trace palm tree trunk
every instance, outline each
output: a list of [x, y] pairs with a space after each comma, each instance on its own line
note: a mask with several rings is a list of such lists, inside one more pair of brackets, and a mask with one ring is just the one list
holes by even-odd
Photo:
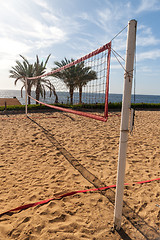
[[52, 89], [52, 90], [55, 97], [55, 103], [58, 103], [58, 96], [55, 90], [54, 85]]
[[[40, 94], [40, 80], [38, 78], [37, 82], [36, 93], [36, 100], [38, 100], [39, 102]], [[38, 102], [35, 103], [38, 104]]]
[[[30, 97], [28, 96], [28, 104], [30, 105], [31, 104]], [[29, 93], [28, 91], [28, 95], [29, 95], [31, 95]]]
[[[31, 84], [28, 82], [28, 95], [30, 95], [31, 96]], [[31, 104], [30, 97], [28, 97], [28, 104]], [[29, 80], [28, 80], [29, 81]]]
[[73, 105], [73, 87], [71, 85], [70, 90], [70, 104]]
[[79, 104], [83, 103], [82, 102], [82, 86], [80, 84], [79, 89]]

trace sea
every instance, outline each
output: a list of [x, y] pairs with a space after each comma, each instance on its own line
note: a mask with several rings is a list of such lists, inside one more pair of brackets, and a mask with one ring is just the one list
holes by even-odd
[[[134, 103], [160, 103], [160, 95], [141, 95], [137, 94], [133, 96], [131, 96], [131, 102]], [[23, 106], [25, 103], [25, 92], [23, 91], [22, 97], [21, 95], [21, 91], [19, 90], [0, 90], [0, 98], [12, 98], [16, 97], [20, 102]], [[91, 93], [84, 100], [82, 97], [82, 102], [89, 103], [93, 103], [89, 101], [92, 99], [100, 99], [102, 99], [97, 102], [104, 102], [104, 98], [105, 98], [104, 94]], [[69, 93], [67, 92], [57, 92], [59, 103], [69, 103]], [[110, 93], [109, 96], [109, 102], [115, 103], [116, 102], [122, 102], [122, 94], [118, 94]], [[55, 102], [55, 98], [54, 95], [50, 97], [49, 92], [47, 92], [46, 97], [45, 99], [41, 98], [40, 97], [40, 101], [47, 103], [51, 103], [51, 104]], [[78, 94], [76, 91], [74, 94], [74, 103], [78, 103]], [[35, 92], [32, 92], [32, 97], [35, 98]], [[31, 104], [35, 104], [35, 100], [31, 100]], [[101, 95], [101, 98], [99, 98], [98, 94], [99, 95]], [[96, 104], [96, 100], [95, 101]]]

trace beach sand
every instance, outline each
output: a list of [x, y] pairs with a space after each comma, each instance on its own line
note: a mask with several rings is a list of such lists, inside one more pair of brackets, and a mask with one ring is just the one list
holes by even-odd
[[[110, 117], [106, 123], [68, 113], [54, 112], [49, 113], [30, 113], [30, 119], [26, 118], [24, 114], [10, 115], [0, 115], [0, 130], [1, 134], [0, 141], [0, 214], [13, 208], [26, 204], [52, 198], [55, 194], [63, 192], [68, 192], [116, 184], [118, 152], [120, 129], [120, 117], [115, 113]], [[80, 193], [58, 200], [54, 200], [46, 204], [34, 207], [12, 214], [5, 214], [0, 217], [0, 240], [16, 239], [17, 240], [54, 240], [73, 239], [77, 240], [90, 239], [95, 240], [142, 239], [160, 239], [160, 181], [154, 181], [149, 183], [131, 185], [124, 188], [124, 204], [122, 222], [122, 228], [120, 232], [112, 231], [113, 224], [115, 188], [109, 189], [105, 191]], [[126, 169], [125, 182], [128, 183], [158, 178], [160, 177], [160, 111], [136, 111], [134, 131], [132, 135], [129, 134]]]

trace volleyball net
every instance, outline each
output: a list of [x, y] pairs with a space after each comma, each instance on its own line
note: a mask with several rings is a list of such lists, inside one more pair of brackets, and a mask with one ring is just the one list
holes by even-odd
[[[111, 50], [111, 42], [110, 42], [90, 53], [76, 60], [73, 59], [69, 60], [65, 59], [60, 62], [55, 62], [55, 66], [51, 72], [39, 76], [27, 78], [26, 81], [30, 80], [35, 81], [42, 79], [50, 78], [56, 94], [56, 104], [52, 105], [43, 102], [36, 99], [29, 95], [29, 97], [39, 103], [58, 110], [76, 114], [84, 116], [103, 121], [107, 121], [108, 115], [108, 105], [109, 83], [110, 62]], [[66, 103], [67, 106], [74, 106], [81, 107], [81, 111], [73, 110], [74, 109], [64, 107]], [[99, 107], [103, 110], [99, 113], [94, 114], [94, 109]], [[63, 102], [64, 106], [61, 106]], [[86, 111], [89, 110], [89, 112]]]

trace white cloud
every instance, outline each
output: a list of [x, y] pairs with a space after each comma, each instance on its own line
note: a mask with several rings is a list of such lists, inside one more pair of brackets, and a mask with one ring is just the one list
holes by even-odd
[[106, 8], [102, 11], [98, 11], [99, 18], [100, 22], [104, 24], [106, 22], [111, 21], [113, 14], [112, 10], [108, 8]]
[[59, 41], [63, 42], [65, 38], [66, 35], [64, 31], [59, 28], [55, 26], [49, 26], [45, 24], [41, 23], [41, 22], [34, 19], [32, 19], [32, 27], [30, 31], [26, 32], [26, 36], [27, 34], [29, 35], [33, 38], [41, 40], [52, 40], [52, 44], [58, 41]]
[[146, 74], [150, 73], [153, 73], [153, 70], [147, 66], [139, 66], [137, 70], [139, 71], [137, 72], [144, 73], [148, 73]]
[[[0, 25], [1, 31], [1, 35], [4, 36], [9, 39], [10, 37], [13, 39], [11, 44], [8, 44], [11, 46], [15, 45], [15, 47], [13, 49], [14, 53], [15, 51], [19, 51], [23, 48], [22, 47], [26, 46], [26, 51], [30, 50], [36, 46], [38, 48], [43, 47], [45, 48], [50, 46], [58, 42], [63, 42], [67, 40], [67, 35], [64, 30], [63, 30], [56, 26], [52, 25], [48, 25], [44, 22], [42, 22], [34, 17], [30, 16], [26, 13], [24, 13], [21, 21], [21, 25], [23, 25], [23, 28], [17, 24], [17, 25], [10, 23], [1, 23]], [[28, 43], [34, 42], [34, 45], [30, 45], [30, 47], [29, 48], [27, 44], [24, 43], [28, 41]], [[15, 41], [20, 42], [15, 39], [19, 39], [22, 41], [16, 45], [14, 42]]]
[[51, 11], [43, 11], [41, 14], [42, 17], [44, 21], [48, 23], [48, 25], [52, 26], [56, 26], [58, 28], [62, 31], [66, 33], [66, 35], [70, 35], [74, 34], [79, 33], [82, 28], [82, 25], [78, 18], [80, 17], [75, 14], [71, 15], [73, 16], [64, 15], [63, 12], [59, 11], [49, 10]]
[[105, 30], [110, 29], [111, 32], [114, 32], [120, 30], [119, 28], [122, 23], [122, 29], [125, 25], [126, 24], [127, 26], [128, 21], [131, 17], [133, 10], [133, 9], [131, 6], [130, 2], [125, 3], [123, 2], [117, 2], [119, 3], [112, 1], [106, 1], [106, 4], [104, 8], [100, 10], [97, 10], [97, 16], [98, 14], [97, 23], [99, 22], [99, 26], [103, 27], [104, 29]]
[[160, 58], [160, 49], [154, 49], [156, 50], [152, 50], [144, 52], [137, 54], [137, 61], [142, 61], [148, 59], [152, 60], [156, 60], [156, 59]]
[[139, 7], [136, 12], [136, 13], [140, 13], [146, 11], [156, 11], [160, 10], [160, 1], [158, 0], [141, 0], [141, 3]]
[[137, 42], [137, 45], [142, 47], [151, 46], [155, 46], [160, 44], [160, 39], [157, 39], [154, 35], [151, 28], [144, 25], [140, 25], [141, 26], [138, 26]]
[[91, 21], [91, 19], [88, 13], [86, 12], [81, 12], [79, 16], [79, 18], [83, 19], [81, 20], [86, 20]]
[[54, 24], [60, 24], [60, 18], [53, 13], [51, 13], [47, 11], [43, 12], [42, 11], [41, 15], [44, 19], [48, 21], [48, 23], [56, 25]]
[[45, 9], [49, 11], [50, 11], [50, 8], [46, 1], [42, 0], [33, 0], [33, 2], [34, 2], [38, 5], [44, 9]]
[[137, 39], [137, 45], [140, 46], [144, 46], [142, 47], [149, 46], [154, 46], [160, 44], [160, 39], [156, 39], [154, 36], [138, 36]]
[[139, 25], [138, 23], [138, 31], [142, 32], [140, 33], [146, 35], [151, 35], [152, 33], [152, 29], [151, 28], [146, 26], [146, 25], [141, 24]]
[[0, 46], [1, 58], [4, 53], [4, 57], [6, 55], [10, 55], [11, 57], [17, 55], [17, 53], [24, 53], [30, 50], [31, 48], [31, 47], [17, 40], [10, 39], [6, 37], [7, 38], [0, 38]]

